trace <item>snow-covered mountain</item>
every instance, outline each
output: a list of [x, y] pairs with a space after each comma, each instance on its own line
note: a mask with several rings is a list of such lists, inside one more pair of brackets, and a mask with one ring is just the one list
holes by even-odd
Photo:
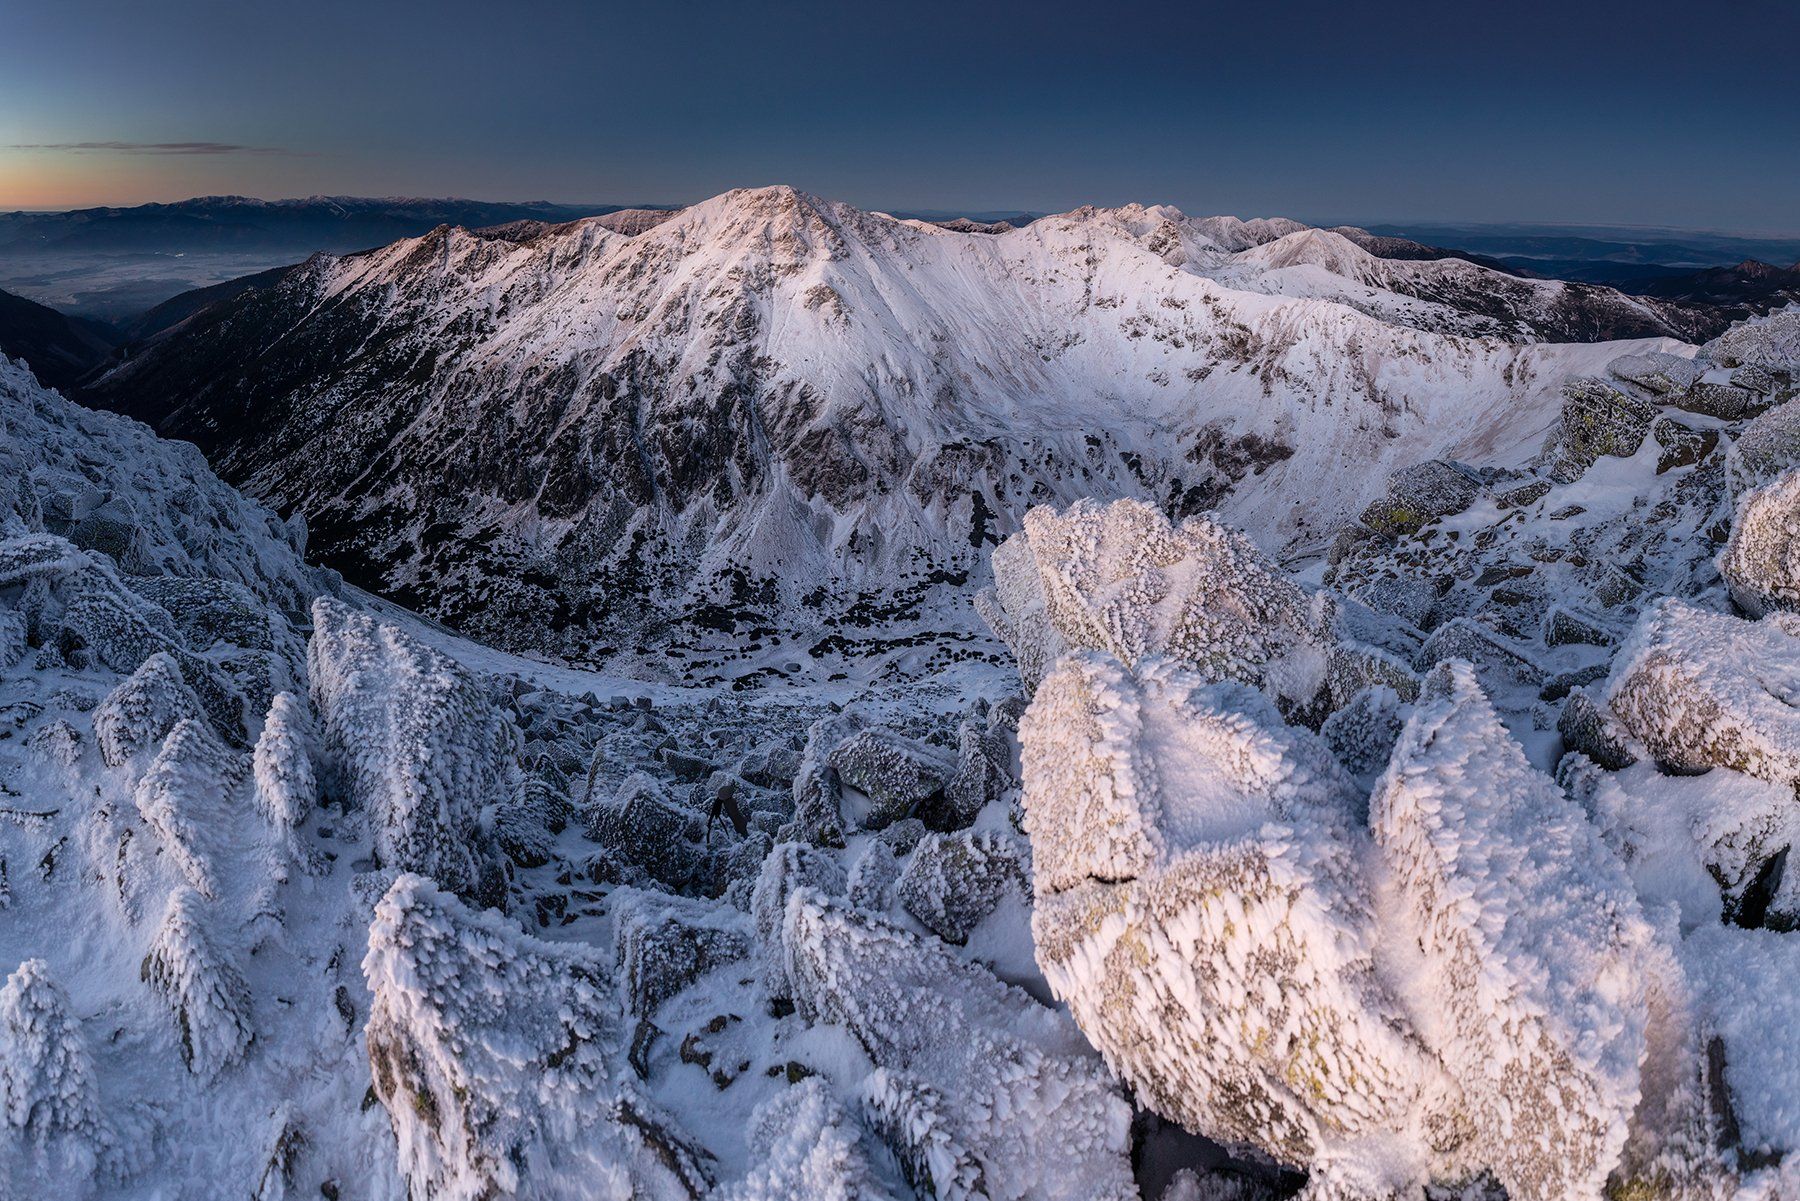
[[1671, 330], [1651, 309], [1613, 294], [1503, 277], [1465, 263], [1377, 260], [1341, 236], [1277, 221], [1189, 219], [1170, 209], [1081, 210], [996, 233], [966, 232], [859, 211], [783, 187], [730, 192], [682, 211], [475, 232], [449, 227], [366, 254], [315, 258], [279, 284], [208, 309], [139, 348], [88, 395], [201, 445], [222, 473], [271, 505], [305, 514], [318, 555], [351, 577], [499, 644], [582, 659], [657, 640], [656, 626], [671, 619], [744, 630], [910, 613], [981, 569], [983, 548], [1014, 530], [1027, 507], [1091, 496], [1142, 496], [1177, 516], [1215, 507], [1274, 550], [1316, 553], [1337, 524], [1376, 497], [1389, 470], [1430, 456], [1522, 461], [1554, 423], [1560, 382], [1598, 370], [1626, 347], [1523, 341], [1616, 328], [1627, 309], [1643, 332]]

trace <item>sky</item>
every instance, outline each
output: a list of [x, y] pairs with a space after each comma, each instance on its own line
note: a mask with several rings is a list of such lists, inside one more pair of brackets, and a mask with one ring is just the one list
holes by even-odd
[[1800, 234], [1800, 4], [1794, 0], [1405, 2], [933, 4], [405, 0], [0, 0], [0, 209], [130, 204], [203, 195], [422, 195], [586, 203], [684, 203], [737, 186], [785, 183], [872, 209], [1062, 211], [1080, 204], [1171, 203], [1191, 212], [1292, 216], [1311, 221], [1527, 221], [1631, 224]]

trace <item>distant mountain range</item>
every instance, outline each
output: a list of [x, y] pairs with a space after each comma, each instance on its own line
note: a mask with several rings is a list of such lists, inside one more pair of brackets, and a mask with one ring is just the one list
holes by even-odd
[[272, 201], [228, 196], [197, 198], [176, 203], [52, 212], [0, 212], [0, 287], [70, 314], [122, 326], [179, 294], [299, 261], [316, 252], [338, 253], [379, 246], [448, 224], [475, 228], [524, 221], [555, 223], [616, 211], [624, 206], [486, 202], [456, 199], [324, 197]]
[[452, 199], [327, 197], [268, 201], [238, 196], [200, 197], [176, 203], [64, 211], [0, 213], [0, 251], [7, 254], [144, 253], [164, 255], [223, 251], [276, 253], [303, 256], [315, 252], [363, 249], [426, 232], [437, 225], [490, 226], [520, 220], [559, 222], [616, 211], [624, 205], [571, 206], [545, 202], [505, 203]]

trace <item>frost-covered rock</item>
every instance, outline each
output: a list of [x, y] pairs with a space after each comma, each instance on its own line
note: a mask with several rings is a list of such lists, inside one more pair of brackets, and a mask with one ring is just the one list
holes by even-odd
[[1601, 456], [1629, 457], [1637, 451], [1658, 413], [1656, 405], [1596, 379], [1580, 379], [1564, 384], [1559, 441], [1551, 475], [1560, 482], [1574, 481]]
[[856, 1119], [837, 1101], [823, 1081], [812, 1077], [770, 1098], [751, 1116], [748, 1141], [755, 1161], [748, 1175], [724, 1186], [714, 1195], [717, 1201], [895, 1201], [899, 1198], [877, 1170], [865, 1134]]
[[621, 862], [633, 864], [651, 878], [674, 890], [688, 886], [699, 869], [703, 849], [689, 836], [698, 824], [698, 815], [674, 802], [658, 780], [644, 772], [633, 772], [612, 797], [592, 803], [585, 816], [588, 835]]
[[1800, 615], [1777, 612], [1757, 623], [1706, 611], [1676, 599], [1664, 599], [1646, 610], [1617, 656], [1603, 691], [1607, 705], [1619, 723], [1663, 765], [1686, 772], [1725, 767], [1777, 783], [1800, 785], [1800, 717], [1791, 700], [1800, 693]]
[[1386, 495], [1366, 508], [1361, 515], [1361, 523], [1378, 533], [1396, 535], [1415, 533], [1431, 520], [1459, 512], [1468, 507], [1481, 492], [1481, 483], [1462, 465], [1444, 460], [1432, 460], [1402, 469], [1389, 477]]
[[897, 901], [896, 886], [904, 867], [892, 845], [883, 839], [871, 839], [858, 856], [847, 874], [846, 893], [852, 904], [877, 912], [887, 911]]
[[613, 921], [615, 954], [623, 986], [626, 1011], [639, 1019], [651, 1018], [662, 1003], [717, 967], [750, 956], [755, 937], [750, 919], [733, 907], [640, 890], [620, 890], [614, 893]]
[[810, 887], [832, 895], [842, 893], [848, 887], [844, 870], [835, 857], [818, 848], [806, 844], [789, 842], [775, 846], [763, 863], [752, 893], [751, 911], [758, 942], [763, 951], [765, 981], [773, 997], [788, 997], [787, 950], [785, 944], [786, 915], [789, 897], [799, 888]]
[[400, 1163], [415, 1201], [464, 1201], [512, 1195], [563, 1201], [600, 1196], [689, 1201], [711, 1188], [710, 1165], [648, 1102], [615, 1084], [608, 1056], [619, 1024], [607, 966], [579, 947], [547, 943], [525, 934], [494, 911], [475, 911], [417, 874], [400, 875], [377, 907], [363, 969], [373, 996], [366, 1035], [376, 1095], [388, 1111], [400, 1149]]
[[330, 575], [303, 564], [304, 525], [287, 522], [218, 479], [197, 447], [184, 442], [164, 441], [138, 421], [80, 406], [42, 387], [22, 365], [0, 355], [0, 479], [18, 485], [10, 496], [0, 497], [0, 512], [21, 514], [31, 529], [72, 538], [104, 553], [121, 553], [143, 574], [185, 578], [208, 577], [240, 584], [278, 609], [298, 611], [313, 594], [333, 584]]
[[908, 932], [875, 915], [832, 900], [816, 889], [799, 888], [787, 898], [783, 937], [786, 973], [797, 1008], [808, 1020], [844, 1026], [883, 1073], [867, 1082], [863, 1104], [903, 1161], [926, 1176], [925, 1191], [940, 1198], [985, 1197], [1000, 1201], [1123, 1201], [1136, 1195], [1128, 1160], [1129, 1109], [1068, 1020], [941, 945]]
[[1439, 627], [1424, 643], [1414, 659], [1413, 666], [1422, 672], [1451, 659], [1465, 660], [1473, 664], [1486, 687], [1498, 693], [1536, 687], [1544, 679], [1542, 669], [1500, 637], [1473, 620], [1458, 618]]
[[[1289, 710], [1311, 705], [1325, 685], [1328, 653], [1332, 645], [1330, 601], [1322, 594], [1310, 594], [1283, 575], [1245, 535], [1200, 515], [1172, 527], [1159, 510], [1142, 502], [1122, 500], [1106, 505], [1081, 500], [1060, 514], [1044, 506], [1027, 513], [1022, 531], [1007, 542], [1024, 546], [994, 556], [1000, 598], [1012, 595], [1028, 606], [1043, 597], [1044, 621], [1034, 626], [1029, 608], [1007, 617], [1021, 641], [1013, 647], [1024, 672], [1030, 663], [1049, 667], [1066, 647], [1103, 650], [1129, 665], [1151, 655], [1167, 656], [1213, 680], [1238, 680], [1263, 689]], [[1039, 629], [1034, 645], [1022, 631]], [[1018, 577], [1035, 572], [1036, 586]]]
[[1012, 779], [1010, 744], [981, 722], [969, 717], [959, 724], [956, 768], [943, 788], [940, 804], [924, 815], [928, 824], [943, 830], [958, 830], [970, 824], [985, 805], [999, 798]]
[[1638, 756], [1626, 745], [1630, 735], [1621, 728], [1607, 707], [1586, 687], [1575, 687], [1568, 694], [1557, 722], [1557, 730], [1562, 739], [1565, 752], [1581, 754], [1607, 770], [1619, 770], [1631, 765]]
[[913, 814], [922, 804], [940, 795], [956, 770], [956, 764], [938, 749], [878, 725], [860, 730], [830, 750], [829, 762], [841, 783], [864, 793], [871, 803], [860, 824], [867, 829], [879, 829]]
[[60, 1137], [71, 1137], [84, 1143], [92, 1168], [92, 1157], [103, 1148], [107, 1135], [100, 1108], [94, 1065], [79, 1019], [72, 1011], [68, 996], [51, 976], [49, 965], [40, 958], [21, 963], [0, 988], [0, 1116], [9, 1129], [38, 1147]]
[[1352, 777], [1367, 784], [1385, 767], [1404, 721], [1405, 713], [1400, 697], [1392, 688], [1378, 685], [1361, 690], [1322, 724], [1320, 734]]
[[1516, 1201], [1599, 1198], [1624, 1156], [1629, 1129], [1645, 1092], [1653, 988], [1671, 970], [1624, 871], [1577, 807], [1527, 761], [1464, 663], [1447, 663], [1434, 671], [1371, 801], [1371, 820], [1399, 904], [1400, 936], [1421, 949], [1417, 968], [1421, 1005], [1432, 1007], [1427, 1037], [1463, 1090], [1463, 1113], [1474, 1134], [1467, 1155], [1496, 1175]]
[[896, 882], [897, 899], [914, 918], [946, 942], [964, 944], [972, 930], [1000, 904], [1010, 890], [1023, 897], [1029, 893], [1029, 847], [1010, 832], [964, 830], [953, 834], [929, 834], [920, 840]]
[[223, 744], [202, 719], [186, 718], [177, 723], [136, 785], [133, 796], [138, 812], [156, 833], [192, 887], [209, 900], [217, 898], [219, 885], [215, 846], [224, 825], [231, 795], [243, 778], [242, 758]]
[[1064, 636], [1052, 621], [1038, 563], [1029, 535], [1020, 532], [1009, 537], [993, 549], [990, 560], [995, 582], [993, 588], [983, 590], [975, 596], [975, 609], [999, 639], [1006, 643], [1018, 667], [1027, 695], [1031, 694], [1067, 647]]
[[203, 716], [199, 700], [185, 682], [178, 666], [168, 654], [153, 654], [101, 701], [93, 713], [94, 731], [103, 761], [110, 767], [122, 767], [141, 752], [158, 745], [179, 721]]
[[1414, 1146], [1400, 1158], [1427, 1158], [1446, 1134], [1413, 1120], [1423, 1097], [1444, 1085], [1373, 972], [1372, 900], [1358, 873], [1351, 817], [1359, 802], [1355, 787], [1318, 736], [1286, 726], [1265, 698], [1239, 684], [1214, 684], [1163, 659], [1132, 669], [1092, 652], [1068, 656], [1040, 688], [1023, 724], [1026, 829], [1032, 841], [1036, 954], [1053, 990], [1144, 1103], [1208, 1138], [1252, 1146], [1297, 1168], [1351, 1154], [1357, 1142], [1383, 1133]]
[[1753, 365], [1772, 372], [1800, 374], [1800, 306], [1792, 306], [1762, 317], [1737, 323], [1702, 348], [1701, 354], [1710, 361], [1726, 367]]
[[1646, 907], [1673, 900], [1686, 927], [1719, 922], [1790, 929], [1800, 926], [1800, 873], [1783, 871], [1778, 889], [1769, 890], [1776, 859], [1800, 839], [1800, 810], [1790, 786], [1771, 783], [1719, 767], [1700, 775], [1665, 775], [1646, 762], [1615, 772], [1602, 771], [1581, 756], [1572, 755], [1558, 765], [1558, 781], [1586, 809], [1633, 876]]
[[1755, 418], [1735, 438], [1727, 454], [1726, 471], [1733, 495], [1738, 496], [1772, 481], [1794, 468], [1800, 467], [1800, 398], [1775, 407]]
[[140, 968], [140, 977], [163, 997], [174, 1018], [184, 1062], [195, 1075], [209, 1080], [241, 1059], [254, 1036], [249, 987], [211, 923], [211, 908], [197, 891], [180, 887], [170, 896], [160, 929]]
[[256, 802], [264, 817], [278, 829], [290, 830], [303, 824], [319, 796], [313, 756], [316, 739], [301, 700], [292, 693], [283, 692], [276, 695], [266, 717], [252, 756]]
[[1790, 470], [1772, 482], [1745, 493], [1738, 499], [1730, 536], [1716, 563], [1735, 603], [1755, 617], [1775, 609], [1800, 610], [1800, 470]]
[[1665, 352], [1649, 351], [1617, 357], [1607, 365], [1607, 372], [1621, 381], [1639, 386], [1653, 393], [1664, 394], [1685, 392], [1699, 377], [1699, 372], [1692, 359]]
[[478, 823], [482, 808], [511, 798], [518, 790], [518, 733], [488, 691], [455, 662], [404, 633], [325, 597], [314, 603], [314, 630], [307, 654], [313, 704], [322, 724], [325, 756], [333, 760], [354, 804], [368, 811], [375, 850], [385, 865], [428, 875], [455, 892], [472, 894], [491, 870], [491, 851]]

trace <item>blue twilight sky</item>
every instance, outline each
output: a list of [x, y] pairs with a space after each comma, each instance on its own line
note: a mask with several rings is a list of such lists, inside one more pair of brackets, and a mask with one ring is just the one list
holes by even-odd
[[0, 0], [0, 209], [172, 200], [198, 194], [408, 194], [592, 202], [685, 202], [738, 185], [784, 182], [871, 208], [1061, 210], [1081, 203], [1168, 202], [1192, 211], [1334, 220], [1508, 220], [1629, 223], [1800, 233], [1800, 2], [1782, 0], [1363, 3], [840, 5], [810, 3], [294, 0]]

